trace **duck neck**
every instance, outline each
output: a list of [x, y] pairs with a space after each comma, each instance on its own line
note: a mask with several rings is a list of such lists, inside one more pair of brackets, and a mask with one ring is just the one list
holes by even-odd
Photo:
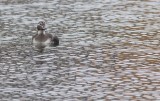
[[38, 30], [38, 35], [44, 35], [45, 34], [45, 30]]

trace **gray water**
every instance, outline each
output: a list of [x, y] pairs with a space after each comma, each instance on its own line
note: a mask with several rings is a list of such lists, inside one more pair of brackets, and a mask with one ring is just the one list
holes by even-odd
[[[2, 0], [0, 3], [0, 100], [3, 101], [159, 101], [160, 99], [160, 29], [160, 0], [79, 0]], [[31, 39], [36, 33], [36, 24], [42, 20], [46, 21], [47, 27], [47, 32], [55, 34], [60, 38], [60, 45], [57, 47], [52, 47], [45, 49], [43, 53], [39, 53], [33, 48]]]

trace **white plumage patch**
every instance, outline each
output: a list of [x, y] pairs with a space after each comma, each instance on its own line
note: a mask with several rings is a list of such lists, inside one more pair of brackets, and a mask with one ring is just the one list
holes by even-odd
[[47, 39], [46, 41], [42, 42], [38, 41], [34, 39], [33, 40], [33, 45], [36, 46], [49, 46], [51, 43], [51, 39]]

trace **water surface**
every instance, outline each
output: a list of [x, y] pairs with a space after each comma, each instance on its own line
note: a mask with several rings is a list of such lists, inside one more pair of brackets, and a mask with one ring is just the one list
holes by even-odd
[[[30, 100], [39, 101], [107, 101], [144, 101], [159, 101], [160, 99], [160, 52], [160, 1], [158, 0], [86, 0], [24, 0], [4, 0], [0, 2], [0, 99], [3, 101], [32, 101]], [[56, 34], [60, 39], [60, 46], [48, 48], [42, 53], [38, 53], [32, 46], [31, 38], [36, 32], [36, 24], [41, 20], [45, 20], [47, 24], [47, 32]]]

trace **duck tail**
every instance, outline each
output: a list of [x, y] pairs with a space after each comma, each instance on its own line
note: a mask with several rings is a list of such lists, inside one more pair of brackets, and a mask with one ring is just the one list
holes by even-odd
[[59, 38], [56, 36], [54, 36], [52, 40], [53, 42], [53, 46], [58, 46], [59, 44]]

